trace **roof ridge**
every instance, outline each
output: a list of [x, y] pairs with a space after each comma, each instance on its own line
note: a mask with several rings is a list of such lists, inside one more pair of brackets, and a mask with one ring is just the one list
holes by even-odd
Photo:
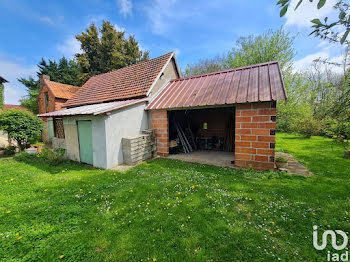
[[79, 86], [69, 85], [71, 84], [66, 84], [59, 82], [45, 79], [44, 82], [50, 82], [62, 85], [74, 87], [77, 88], [81, 88]]
[[264, 62], [262, 63], [245, 66], [233, 68], [221, 70], [219, 71], [197, 75], [186, 77], [175, 79], [170, 82], [173, 82], [180, 81], [184, 80], [198, 78], [213, 75], [217, 74], [226, 73], [232, 72], [245, 69], [248, 69], [265, 65], [275, 64], [276, 62], [277, 64], [280, 62], [276, 61], [267, 61], [269, 62]]
[[88, 81], [93, 78], [104, 75], [113, 73], [117, 71], [121, 70], [138, 65], [149, 62], [154, 60], [168, 55], [173, 53], [174, 55], [174, 51], [170, 51], [172, 52], [167, 53], [151, 59], [146, 61], [141, 61], [137, 63], [126, 66], [115, 70], [109, 71], [111, 72], [102, 73], [97, 75], [91, 76], [88, 80]]

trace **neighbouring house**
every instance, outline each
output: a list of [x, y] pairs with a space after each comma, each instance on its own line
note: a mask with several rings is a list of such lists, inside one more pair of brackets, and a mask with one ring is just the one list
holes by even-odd
[[[39, 75], [40, 85], [40, 91], [39, 95], [37, 99], [38, 104], [39, 114], [43, 114], [47, 113], [61, 110], [64, 103], [74, 95], [78, 91], [79, 87], [58, 83], [59, 82], [50, 81], [50, 77], [46, 75]], [[63, 136], [62, 132], [60, 132], [62, 123], [62, 118], [56, 118], [54, 122], [52, 118], [46, 117], [41, 117], [44, 123], [44, 129], [42, 133], [42, 140], [46, 143], [50, 143], [52, 139], [55, 135], [59, 137]]]
[[15, 109], [24, 110], [28, 110], [28, 109], [20, 105], [6, 104], [4, 104], [4, 108], [3, 108], [4, 110]]
[[275, 158], [276, 101], [287, 98], [278, 62], [270, 62], [185, 78], [181, 77], [174, 53], [170, 53], [154, 59], [104, 74], [92, 77], [62, 106], [67, 109], [39, 115], [43, 117], [62, 118], [64, 138], [55, 137], [56, 146], [65, 147], [68, 158], [90, 164], [102, 168], [111, 168], [126, 161], [126, 157], [139, 156], [148, 151], [149, 142], [148, 137], [140, 136], [141, 131], [153, 129], [156, 139], [155, 143], [157, 155], [164, 157], [174, 154], [190, 158], [195, 152], [185, 154], [181, 151], [198, 151], [202, 158], [230, 159], [227, 164], [244, 168], [251, 167], [258, 169], [273, 169], [275, 165]]

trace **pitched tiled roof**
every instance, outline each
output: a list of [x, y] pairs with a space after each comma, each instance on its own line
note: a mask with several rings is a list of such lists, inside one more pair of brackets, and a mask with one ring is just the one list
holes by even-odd
[[133, 99], [129, 100], [117, 101], [105, 103], [96, 104], [80, 106], [67, 109], [59, 111], [56, 111], [37, 115], [40, 117], [58, 117], [63, 116], [84, 115], [97, 115], [109, 112], [123, 108], [140, 103], [145, 102], [146, 102], [146, 98], [142, 98], [144, 99]]
[[120, 100], [127, 99], [145, 97], [148, 91], [168, 62], [173, 57], [174, 53], [172, 52], [153, 59], [126, 67], [121, 69], [91, 77], [67, 103], [63, 106], [68, 107], [105, 102], [116, 100]]
[[52, 81], [46, 80], [44, 80], [44, 82], [51, 91], [52, 93], [56, 98], [69, 99], [78, 91], [79, 87], [74, 86], [60, 83]]
[[19, 105], [4, 104], [4, 110], [12, 109], [27, 110], [28, 110], [28, 109]]
[[280, 69], [278, 62], [269, 62], [260, 64], [238, 68], [207, 74], [185, 78], [182, 78], [171, 81], [151, 102], [146, 109], [156, 109], [202, 107], [208, 106], [241, 103], [265, 101], [275, 101], [287, 98]]

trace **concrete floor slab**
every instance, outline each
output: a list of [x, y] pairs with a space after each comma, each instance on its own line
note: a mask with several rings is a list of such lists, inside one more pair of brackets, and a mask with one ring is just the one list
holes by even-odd
[[225, 167], [232, 167], [233, 169], [234, 165], [230, 162], [234, 160], [234, 154], [233, 152], [211, 151], [199, 150], [187, 154], [183, 153], [177, 154], [172, 154], [167, 158], [179, 160], [187, 162], [198, 163], [218, 166]]

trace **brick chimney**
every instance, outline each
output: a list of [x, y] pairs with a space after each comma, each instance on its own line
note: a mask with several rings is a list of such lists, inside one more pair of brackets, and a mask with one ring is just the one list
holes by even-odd
[[43, 86], [44, 82], [44, 80], [48, 80], [49, 81], [50, 80], [50, 76], [46, 75], [40, 75], [39, 77], [40, 83], [40, 87]]

